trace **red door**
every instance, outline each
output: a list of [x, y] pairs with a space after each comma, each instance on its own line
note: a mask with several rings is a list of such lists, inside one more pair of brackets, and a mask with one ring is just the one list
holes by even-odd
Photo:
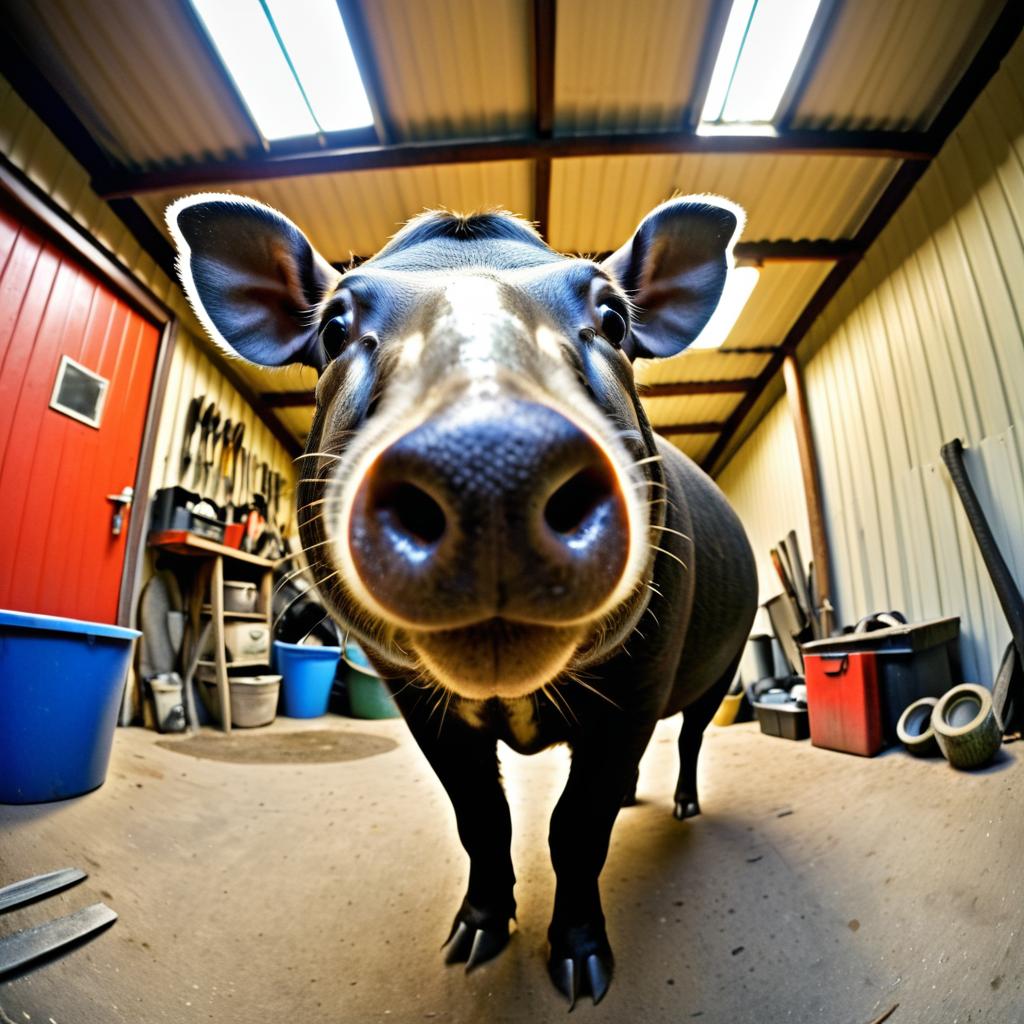
[[[106, 498], [134, 485], [159, 340], [159, 330], [72, 261], [0, 209], [0, 565], [0, 608], [115, 623], [127, 535], [127, 512], [120, 534], [112, 530], [116, 505]], [[94, 419], [96, 395], [103, 392], [97, 428], [51, 407], [51, 399]], [[55, 383], [65, 355], [72, 361], [62, 394], [54, 396]]]

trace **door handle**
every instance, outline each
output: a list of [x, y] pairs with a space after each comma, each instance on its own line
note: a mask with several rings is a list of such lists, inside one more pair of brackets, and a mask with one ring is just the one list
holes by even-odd
[[106, 499], [114, 505], [111, 527], [112, 535], [117, 536], [122, 532], [124, 521], [124, 511], [132, 506], [134, 498], [134, 488], [126, 485], [119, 494], [107, 494]]

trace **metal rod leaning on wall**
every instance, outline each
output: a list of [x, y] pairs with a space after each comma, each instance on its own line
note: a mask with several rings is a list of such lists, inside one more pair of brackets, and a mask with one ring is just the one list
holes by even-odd
[[788, 400], [795, 430], [804, 488], [813, 558], [821, 636], [830, 637], [833, 627], [833, 611], [830, 561], [823, 519], [819, 470], [802, 375], [796, 356], [788, 353], [782, 366]]

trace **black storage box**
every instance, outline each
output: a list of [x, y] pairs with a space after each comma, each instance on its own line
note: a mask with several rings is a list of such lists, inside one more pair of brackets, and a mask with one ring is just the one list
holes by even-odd
[[183, 530], [222, 544], [224, 537], [224, 525], [219, 519], [191, 511], [192, 507], [202, 500], [200, 495], [180, 486], [161, 488], [154, 494], [151, 505], [150, 533], [157, 533], [169, 530]]
[[900, 716], [907, 706], [923, 697], [939, 697], [953, 686], [962, 683], [959, 652], [959, 616], [943, 618], [862, 633], [856, 633], [805, 643], [802, 650], [807, 654], [841, 654], [876, 652], [882, 729], [885, 742], [891, 746], [898, 742], [896, 729]]
[[764, 734], [792, 740], [805, 740], [810, 736], [807, 708], [792, 701], [787, 703], [755, 703], [754, 708], [761, 730]]

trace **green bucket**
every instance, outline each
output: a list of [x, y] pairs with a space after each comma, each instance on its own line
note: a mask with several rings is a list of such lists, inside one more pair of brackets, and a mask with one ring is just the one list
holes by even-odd
[[365, 719], [384, 719], [400, 717], [400, 713], [386, 684], [373, 667], [359, 645], [351, 642], [344, 647], [342, 657], [347, 667], [346, 684], [349, 700], [350, 713], [353, 717]]

